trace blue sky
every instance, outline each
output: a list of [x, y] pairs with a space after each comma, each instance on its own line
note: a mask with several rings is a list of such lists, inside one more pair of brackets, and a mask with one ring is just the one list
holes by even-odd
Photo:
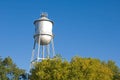
[[34, 25], [33, 24], [34, 20], [38, 19], [40, 15], [40, 13], [45, 12], [49, 13], [48, 14], [50, 19], [54, 21], [55, 24], [53, 28], [53, 32], [55, 35], [54, 41], [55, 43], [55, 51], [60, 54], [69, 61], [72, 57], [77, 55], [83, 57], [87, 57], [98, 58], [101, 60], [108, 61], [106, 60], [111, 60], [115, 61], [118, 66], [120, 66], [120, 1], [118, 0], [65, 0], [1, 0], [0, 3], [0, 55], [3, 58], [10, 56], [18, 66], [19, 67], [24, 69], [29, 70], [29, 68], [31, 56], [33, 44]]

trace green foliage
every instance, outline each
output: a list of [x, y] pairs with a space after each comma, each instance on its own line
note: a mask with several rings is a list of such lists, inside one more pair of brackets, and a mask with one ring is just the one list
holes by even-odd
[[38, 63], [35, 65], [35, 69], [32, 69], [31, 71], [32, 75], [31, 78], [30, 76], [31, 80], [62, 80], [60, 79], [64, 80], [62, 79], [67, 80], [68, 79], [67, 76], [68, 72], [68, 68], [69, 64], [68, 62], [62, 62], [62, 60], [60, 59], [55, 59], [51, 60], [43, 60], [42, 62]]
[[114, 62], [111, 60], [109, 60], [106, 65], [113, 71], [113, 80], [120, 80], [120, 70], [118, 66], [116, 66], [115, 62]]
[[74, 57], [70, 62], [66, 61], [63, 61], [63, 60], [59, 58], [55, 58], [51, 60], [47, 59], [49, 60], [44, 60], [40, 62], [36, 63], [35, 68], [31, 70], [30, 80], [120, 80], [119, 75], [119, 68], [115, 65], [113, 61], [108, 61], [108, 63], [102, 62], [100, 60], [96, 59], [88, 58]]
[[8, 57], [4, 59], [0, 58], [0, 80], [8, 80], [7, 75], [7, 74], [12, 73], [13, 73], [14, 77], [14, 80], [18, 80], [19, 75], [24, 73], [25, 71], [21, 69], [20, 69], [15, 65], [10, 57]]
[[74, 57], [71, 62], [71, 67], [72, 65], [71, 70], [71, 74], [70, 72], [71, 76], [70, 79], [73, 80], [112, 80], [112, 75], [113, 75], [111, 70], [107, 67], [101, 64], [100, 60], [97, 59], [87, 58]]

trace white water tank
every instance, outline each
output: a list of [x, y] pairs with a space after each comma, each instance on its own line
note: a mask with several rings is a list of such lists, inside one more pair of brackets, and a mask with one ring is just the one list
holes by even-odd
[[[46, 45], [50, 43], [52, 38], [53, 38], [52, 29], [53, 25], [53, 21], [52, 21], [47, 18], [47, 14], [46, 13], [42, 13], [41, 16], [42, 17], [34, 21], [35, 29], [35, 33], [34, 37], [37, 43], [41, 45]], [[40, 44], [39, 41], [39, 36], [40, 38]]]

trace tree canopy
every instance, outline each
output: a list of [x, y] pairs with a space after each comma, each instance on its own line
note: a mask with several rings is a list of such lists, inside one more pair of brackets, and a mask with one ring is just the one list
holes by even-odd
[[[30, 80], [120, 80], [120, 68], [116, 65], [114, 61], [110, 60], [108, 62], [100, 61], [99, 59], [89, 58], [85, 58], [79, 57], [77, 56], [72, 58], [71, 61], [68, 62], [68, 61], [59, 56], [52, 59], [48, 59], [40, 61], [42, 62], [38, 62], [33, 66], [35, 67], [31, 69], [30, 74], [29, 76]], [[26, 79], [25, 72], [23, 69], [19, 69], [16, 65], [12, 60], [10, 57], [5, 57], [7, 58], [3, 59], [0, 57], [0, 80], [19, 80], [19, 76], [25, 77], [24, 79]], [[11, 78], [13, 79], [10, 79]]]
[[70, 62], [69, 62], [65, 60], [59, 59], [61, 58], [57, 58], [50, 60], [51, 59], [41, 61], [41, 62], [36, 63], [34, 68], [32, 69], [31, 70], [30, 80], [120, 80], [120, 74], [119, 76], [120, 71], [118, 67], [117, 67], [113, 61], [103, 62], [98, 59], [89, 58], [73, 57]]
[[12, 77], [12, 80], [18, 80], [19, 75], [24, 73], [26, 72], [22, 69], [20, 69], [15, 65], [17, 64], [13, 63], [12, 59], [9, 57], [4, 58], [6, 59], [2, 59], [0, 56], [0, 80], [10, 80], [7, 78]]

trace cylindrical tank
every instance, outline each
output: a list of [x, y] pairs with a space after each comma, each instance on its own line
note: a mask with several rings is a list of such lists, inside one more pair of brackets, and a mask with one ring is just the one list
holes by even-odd
[[[47, 18], [47, 14], [43, 13], [41, 14], [41, 18], [39, 18], [39, 19], [34, 21], [35, 29], [35, 33], [34, 37], [37, 43], [41, 45], [46, 45], [50, 43], [52, 38], [53, 38], [52, 30], [53, 24], [53, 22]], [[40, 38], [40, 44], [39, 41], [39, 36]]]

